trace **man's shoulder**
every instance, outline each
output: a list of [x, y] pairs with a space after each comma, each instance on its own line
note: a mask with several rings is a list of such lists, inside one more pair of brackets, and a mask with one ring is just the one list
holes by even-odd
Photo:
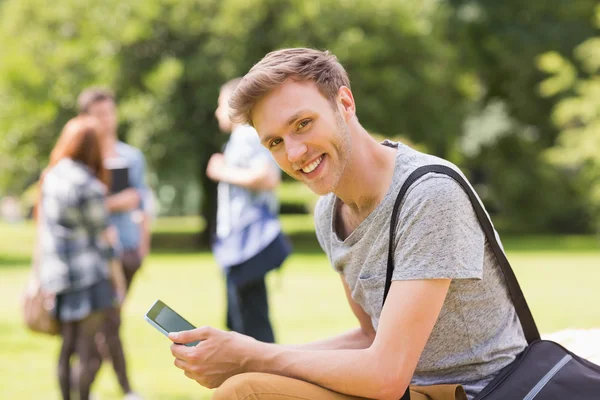
[[261, 160], [266, 159], [271, 160], [275, 165], [275, 161], [269, 150], [262, 145], [259, 137], [256, 131], [253, 127], [245, 125], [237, 127], [232, 133], [227, 145], [229, 156], [241, 160]]
[[258, 135], [257, 132], [255, 128], [249, 125], [237, 125], [233, 133], [237, 133], [250, 134]]
[[333, 193], [330, 193], [319, 197], [316, 203], [314, 211], [314, 215], [315, 227], [318, 232], [322, 234], [326, 232], [329, 226], [329, 221], [331, 221], [334, 203], [336, 198]]
[[332, 193], [319, 197], [315, 206], [314, 213], [315, 232], [319, 243], [322, 249], [325, 253], [329, 254], [331, 249], [332, 215], [336, 196]]
[[260, 139], [256, 130], [252, 127], [248, 125], [240, 125], [232, 132], [230, 137], [230, 141], [241, 144], [254, 146], [255, 147], [261, 146]]
[[[397, 146], [398, 151], [394, 175], [393, 185], [399, 190], [411, 173], [412, 173], [419, 168], [429, 165], [442, 165], [450, 168], [454, 170], [464, 177], [460, 169], [453, 163], [445, 159], [419, 151], [404, 144], [398, 143]], [[446, 177], [445, 175], [438, 173], [430, 173], [415, 181], [412, 186], [416, 186], [421, 182], [434, 178]]]
[[315, 207], [314, 212], [315, 218], [321, 219], [327, 215], [331, 215], [332, 211], [333, 204], [336, 198], [333, 193], [329, 193], [318, 198]]
[[118, 155], [127, 159], [136, 159], [143, 158], [143, 154], [140, 149], [124, 142], [118, 141], [116, 145]]
[[90, 169], [80, 163], [65, 159], [60, 162], [47, 172], [44, 179], [42, 189], [46, 193], [52, 193], [52, 195], [71, 199], [77, 201], [85, 199], [104, 197], [106, 190], [105, 185], [92, 173]]

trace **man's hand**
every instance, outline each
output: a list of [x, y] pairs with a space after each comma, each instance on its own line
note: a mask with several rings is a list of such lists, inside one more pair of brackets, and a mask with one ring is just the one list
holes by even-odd
[[138, 253], [141, 260], [142, 258], [142, 260], [148, 255], [150, 250], [150, 246], [148, 242], [148, 240], [142, 240], [138, 248]]
[[225, 159], [223, 154], [219, 153], [216, 153], [211, 156], [208, 163], [206, 173], [209, 178], [214, 181], [222, 181], [222, 173], [225, 166]]
[[108, 196], [106, 202], [108, 208], [111, 213], [118, 212], [124, 212], [132, 210], [138, 207], [141, 199], [137, 189], [133, 188], [128, 188], [118, 193]]
[[227, 378], [244, 372], [245, 364], [251, 357], [253, 350], [261, 343], [250, 337], [233, 332], [227, 332], [209, 327], [203, 327], [192, 330], [169, 334], [169, 338], [175, 343], [187, 343], [200, 340], [199, 344], [194, 347], [189, 347], [179, 344], [171, 344], [171, 352], [175, 358], [174, 365], [184, 371], [187, 377], [196, 381], [201, 385], [208, 388], [218, 388]]
[[280, 182], [280, 172], [273, 166], [266, 162], [257, 164], [251, 167], [237, 167], [226, 164], [223, 154], [219, 153], [215, 153], [211, 157], [208, 163], [206, 174], [212, 180], [218, 182], [223, 182], [242, 187], [251, 190], [274, 190]]
[[125, 277], [122, 266], [121, 261], [116, 259], [112, 259], [110, 267], [111, 267], [111, 278], [115, 292], [118, 306], [120, 307], [123, 305], [126, 295], [127, 290], [127, 286]]
[[119, 239], [118, 232], [114, 226], [110, 225], [104, 232], [105, 238], [110, 245], [114, 247], [118, 244]]

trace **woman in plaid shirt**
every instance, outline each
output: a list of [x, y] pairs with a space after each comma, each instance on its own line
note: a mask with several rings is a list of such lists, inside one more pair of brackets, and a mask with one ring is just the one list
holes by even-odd
[[38, 239], [36, 263], [42, 287], [47, 292], [56, 294], [55, 315], [60, 322], [63, 341], [58, 364], [58, 376], [63, 399], [70, 399], [70, 358], [73, 353], [78, 353], [80, 361], [79, 390], [81, 400], [87, 400], [93, 379], [93, 370], [89, 361], [95, 345], [94, 336], [105, 317], [108, 310], [119, 305], [119, 300], [124, 294], [124, 279], [116, 260], [117, 253], [116, 236], [109, 226], [109, 217], [105, 202], [108, 175], [103, 166], [100, 133], [96, 122], [93, 118], [80, 116], [70, 120], [64, 128], [50, 156], [50, 162], [41, 179], [41, 192], [37, 215]]

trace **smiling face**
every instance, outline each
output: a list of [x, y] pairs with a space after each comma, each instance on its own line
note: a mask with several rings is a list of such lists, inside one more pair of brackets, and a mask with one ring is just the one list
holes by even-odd
[[[306, 184], [315, 194], [322, 195], [334, 191], [340, 182], [350, 158], [352, 141], [347, 123], [350, 113], [345, 112], [343, 98], [347, 104], [349, 89], [340, 89], [340, 98], [335, 107], [318, 89], [312, 81], [297, 82], [288, 80], [262, 98], [252, 109], [252, 120], [263, 145], [270, 150], [281, 169], [294, 178]], [[353, 101], [350, 93], [351, 107], [353, 112]]]

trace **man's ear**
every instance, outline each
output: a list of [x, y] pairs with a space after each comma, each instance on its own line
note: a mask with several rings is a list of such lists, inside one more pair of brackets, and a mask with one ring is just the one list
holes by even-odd
[[338, 89], [338, 103], [343, 116], [346, 121], [348, 121], [356, 115], [356, 110], [353, 95], [349, 87], [343, 86]]

